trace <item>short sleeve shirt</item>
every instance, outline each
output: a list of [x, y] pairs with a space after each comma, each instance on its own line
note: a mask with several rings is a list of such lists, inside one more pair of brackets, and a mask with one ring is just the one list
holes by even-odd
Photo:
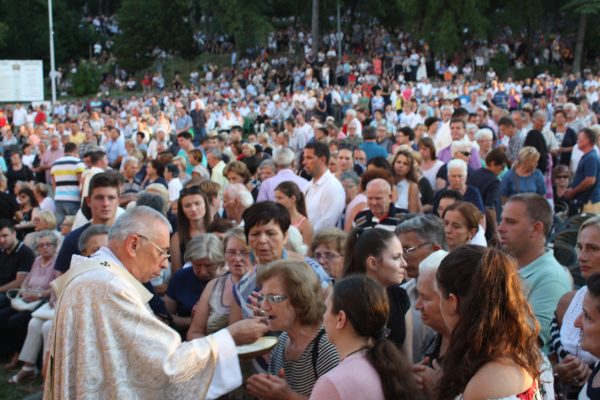
[[7, 253], [6, 251], [0, 252], [0, 285], [4, 285], [15, 280], [18, 273], [29, 273], [35, 258], [35, 256], [32, 250], [24, 244], [20, 242], [12, 253]]

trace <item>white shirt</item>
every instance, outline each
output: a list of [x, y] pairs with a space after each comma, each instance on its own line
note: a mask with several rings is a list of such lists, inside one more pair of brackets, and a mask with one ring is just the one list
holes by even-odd
[[174, 202], [172, 201], [177, 201], [180, 195], [180, 191], [184, 188], [183, 187], [181, 180], [177, 177], [168, 182], [168, 187], [169, 201]]
[[27, 119], [27, 112], [23, 107], [16, 109], [13, 112], [13, 124], [18, 127], [19, 127], [25, 124]]
[[312, 179], [305, 193], [308, 218], [312, 225], [315, 233], [325, 228], [335, 227], [341, 217], [345, 204], [345, 192], [342, 185], [328, 169], [318, 180]]

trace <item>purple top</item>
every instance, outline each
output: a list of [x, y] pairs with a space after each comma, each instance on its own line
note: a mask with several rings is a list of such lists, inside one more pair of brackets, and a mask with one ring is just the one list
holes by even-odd
[[[481, 162], [478, 150], [474, 145], [471, 150], [470, 159], [469, 157], [468, 166], [475, 170], [480, 169], [482, 165], [481, 166]], [[447, 164], [452, 158], [451, 149], [451, 145], [438, 152], [438, 159]]]
[[275, 188], [281, 183], [287, 181], [291, 181], [297, 184], [300, 189], [300, 191], [304, 193], [309, 184], [307, 180], [297, 175], [290, 169], [282, 169], [274, 176], [268, 179], [261, 183], [258, 196], [256, 201], [259, 202], [268, 200], [273, 201], [275, 200], [274, 193]]

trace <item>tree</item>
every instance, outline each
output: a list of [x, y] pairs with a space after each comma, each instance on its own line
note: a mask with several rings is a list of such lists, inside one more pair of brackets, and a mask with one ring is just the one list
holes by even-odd
[[586, 32], [588, 15], [600, 14], [600, 0], [572, 0], [562, 8], [579, 14], [579, 20], [577, 32], [577, 36], [572, 70], [575, 73], [580, 72], [583, 55], [583, 50]]
[[422, 37], [426, 38], [434, 51], [444, 51], [448, 56], [464, 48], [463, 44], [466, 38], [465, 32], [472, 38], [484, 38], [491, 25], [485, 14], [488, 7], [487, 0], [469, 0], [457, 1], [435, 0], [397, 0], [400, 7], [406, 16], [405, 20], [416, 37]]
[[152, 53], [156, 48], [185, 57], [191, 56], [194, 51], [194, 44], [193, 35], [189, 18], [189, 3], [185, 0], [124, 0], [117, 13], [117, 20], [122, 33], [115, 38], [115, 52], [121, 65], [126, 68], [144, 68], [150, 65], [153, 59]]
[[0, 48], [2, 48], [4, 46], [8, 31], [8, 28], [6, 24], [2, 23], [0, 23]]

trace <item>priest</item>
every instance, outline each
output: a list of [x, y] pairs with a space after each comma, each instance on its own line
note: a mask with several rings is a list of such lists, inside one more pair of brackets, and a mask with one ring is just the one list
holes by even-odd
[[168, 265], [170, 224], [163, 215], [147, 207], [141, 206], [125, 212], [110, 229], [108, 247], [102, 247], [91, 259], [74, 256], [69, 271], [52, 283], [57, 294], [56, 311], [53, 331], [49, 342], [50, 358], [45, 387], [44, 399], [215, 399], [241, 385], [241, 374], [235, 345], [253, 343], [267, 332], [266, 321], [259, 319], [247, 319], [234, 324], [212, 335], [182, 343], [179, 334], [156, 318], [146, 304], [152, 295], [141, 285], [159, 274]]

